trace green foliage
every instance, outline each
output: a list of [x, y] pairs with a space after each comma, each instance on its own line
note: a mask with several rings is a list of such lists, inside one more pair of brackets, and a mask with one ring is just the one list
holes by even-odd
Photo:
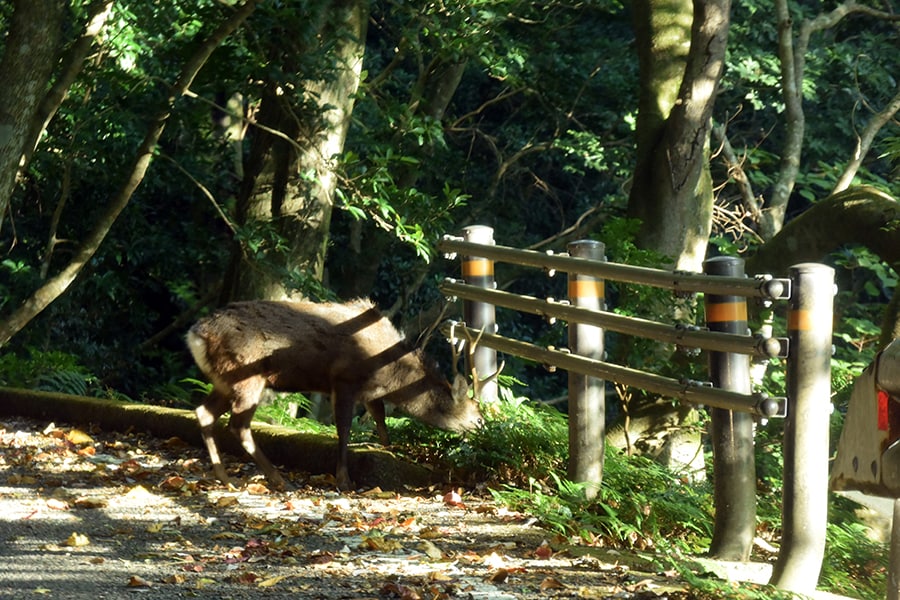
[[480, 479], [522, 483], [532, 480], [545, 480], [564, 467], [567, 453], [568, 435], [565, 415], [552, 408], [537, 404], [521, 397], [514, 397], [509, 388], [514, 382], [501, 374], [501, 398], [496, 404], [484, 405], [485, 423], [483, 427], [462, 437], [448, 432], [440, 432], [407, 418], [390, 418], [389, 423], [392, 434], [392, 443], [403, 451], [426, 461], [433, 461], [447, 465], [456, 472], [467, 473]]
[[[845, 17], [836, 26], [817, 31], [812, 37], [803, 63], [805, 68], [802, 84], [806, 128], [802, 158], [795, 193], [802, 200], [792, 204], [792, 213], [830, 192], [870, 114], [885, 107], [893, 94], [898, 63], [898, 41], [893, 24], [858, 12]], [[782, 95], [780, 60], [777, 55], [778, 33], [773, 0], [754, 0], [735, 4], [730, 27], [727, 65], [716, 108], [716, 121], [727, 125], [729, 140], [739, 153], [742, 167], [757, 193], [767, 196], [777, 176], [784, 137], [784, 101]], [[858, 182], [881, 185], [885, 182], [897, 192], [896, 178], [891, 176], [888, 161], [872, 159], [858, 175]], [[812, 19], [829, 9], [820, 5], [796, 3], [790, 5], [795, 35], [804, 19]], [[876, 138], [874, 155], [891, 153], [890, 131], [885, 130]]]
[[676, 559], [670, 559], [673, 565], [684, 580], [690, 584], [692, 591], [696, 593], [702, 598], [712, 600], [726, 599], [731, 600], [795, 600], [798, 596], [792, 593], [776, 589], [773, 586], [731, 582], [720, 579], [699, 576], [689, 569], [679, 566]]
[[823, 587], [835, 593], [868, 600], [877, 600], [884, 597], [888, 566], [889, 555], [885, 543], [873, 540], [867, 526], [860, 522], [855, 512], [858, 508], [858, 504], [836, 495], [831, 503], [824, 560], [822, 568], [821, 580]]
[[260, 406], [254, 416], [255, 419], [269, 423], [297, 429], [301, 431], [312, 431], [321, 432], [326, 430], [310, 419], [298, 415], [306, 414], [312, 405], [308, 397], [300, 393], [286, 393], [284, 394], [272, 394]]
[[645, 548], [665, 543], [699, 552], [708, 541], [712, 526], [709, 488], [704, 485], [685, 485], [680, 478], [652, 460], [637, 456], [629, 457], [614, 450], [607, 449], [601, 495], [597, 500], [586, 501], [582, 486], [553, 475], [549, 483], [532, 479], [527, 487], [505, 486], [492, 492], [498, 499], [538, 517], [547, 528], [567, 536], [573, 536], [589, 543], [605, 540], [616, 545]]
[[28, 348], [26, 353], [21, 356], [12, 352], [7, 352], [0, 355], [0, 385], [14, 387], [95, 397], [122, 396], [104, 388], [96, 377], [80, 364], [78, 357], [59, 351], [42, 351], [35, 348]]

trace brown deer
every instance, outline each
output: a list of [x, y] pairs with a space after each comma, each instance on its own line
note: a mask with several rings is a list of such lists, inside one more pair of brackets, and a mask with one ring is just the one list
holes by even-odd
[[222, 414], [231, 411], [229, 427], [275, 488], [284, 488], [283, 477], [255, 444], [249, 425], [265, 388], [293, 392], [320, 392], [330, 394], [338, 437], [337, 486], [343, 490], [353, 487], [348, 472], [348, 442], [355, 404], [361, 402], [373, 418], [382, 444], [388, 444], [384, 402], [391, 403], [407, 414], [433, 426], [462, 433], [476, 428], [482, 423], [477, 400], [469, 397], [466, 377], [456, 373], [452, 385], [439, 375], [420, 350], [411, 348], [387, 318], [366, 299], [344, 303], [252, 301], [233, 303], [196, 322], [187, 335], [187, 344], [198, 366], [212, 382], [213, 389], [196, 412], [215, 476], [223, 482], [229, 482], [213, 436], [213, 425]]

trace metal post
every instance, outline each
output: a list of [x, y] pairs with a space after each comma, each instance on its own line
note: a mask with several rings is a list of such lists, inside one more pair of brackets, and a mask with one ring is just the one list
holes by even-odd
[[[462, 256], [462, 277], [467, 284], [492, 290], [496, 287], [494, 277], [494, 260], [474, 256]], [[495, 306], [489, 303], [473, 301], [464, 301], [463, 308], [464, 320], [470, 328], [496, 334]], [[474, 369], [475, 377], [486, 378], [497, 371], [497, 351], [480, 344], [473, 353], [473, 365], [467, 365], [471, 373]], [[487, 226], [475, 225], [464, 228], [464, 239], [468, 242], [494, 246], [493, 228]], [[481, 400], [487, 402], [495, 402], [498, 396], [496, 379], [485, 383], [481, 391]]]
[[[711, 442], [713, 453], [715, 524], [709, 552], [712, 557], [725, 560], [744, 561], [749, 559], [756, 530], [756, 479], [754, 445], [753, 417], [750, 413], [711, 408]], [[747, 335], [747, 301], [745, 297], [707, 294], [705, 298], [706, 321], [710, 331]], [[715, 387], [746, 394], [751, 393], [750, 367], [749, 356], [735, 353], [709, 352], [710, 379]], [[739, 277], [744, 275], [744, 260], [736, 257], [716, 257], [704, 262], [704, 272], [709, 275]]]
[[809, 595], [815, 590], [824, 553], [827, 519], [830, 397], [831, 393], [830, 367], [831, 363], [834, 284], [834, 269], [820, 264], [806, 263], [791, 267], [792, 293], [788, 317], [789, 352], [786, 377], [788, 404], [784, 436], [784, 456], [782, 542], [770, 583], [778, 588]]
[[[599, 492], [602, 480], [605, 445], [605, 397], [603, 380], [569, 371], [568, 376], [569, 455], [568, 476], [571, 481], [586, 483], [585, 494], [587, 499], [594, 499]], [[596, 277], [570, 272], [568, 280], [568, 297], [574, 306], [596, 310], [603, 310], [605, 302], [604, 282]], [[603, 330], [596, 326], [574, 323], [568, 325], [568, 342], [570, 351], [580, 356], [602, 360], [604, 351]], [[605, 261], [605, 244], [591, 240], [582, 240], [568, 244], [568, 252], [572, 256]]]

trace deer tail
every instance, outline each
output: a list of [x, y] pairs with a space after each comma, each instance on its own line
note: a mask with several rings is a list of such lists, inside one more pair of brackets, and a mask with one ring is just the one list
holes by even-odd
[[186, 343], [197, 365], [208, 377], [214, 372], [213, 371], [208, 358], [208, 348], [206, 338], [200, 334], [195, 326], [189, 330], [186, 336]]

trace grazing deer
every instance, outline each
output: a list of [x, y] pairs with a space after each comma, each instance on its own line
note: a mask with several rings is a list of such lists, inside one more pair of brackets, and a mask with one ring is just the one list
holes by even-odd
[[[233, 303], [196, 322], [187, 335], [186, 342], [199, 368], [212, 381], [213, 389], [196, 412], [216, 478], [228, 482], [213, 435], [213, 425], [222, 414], [231, 411], [229, 427], [275, 488], [284, 488], [283, 478], [254, 442], [249, 425], [266, 386], [279, 391], [330, 393], [338, 437], [337, 486], [343, 490], [353, 487], [348, 472], [348, 442], [355, 404], [360, 402], [373, 417], [381, 443], [388, 444], [384, 402], [396, 405], [401, 411], [428, 424], [461, 433], [480, 427], [482, 421], [477, 397], [469, 398], [466, 377], [456, 373], [452, 385], [431, 366], [421, 351], [410, 348], [392, 324], [367, 299], [343, 303], [252, 301]], [[454, 373], [457, 358], [454, 350]]]

